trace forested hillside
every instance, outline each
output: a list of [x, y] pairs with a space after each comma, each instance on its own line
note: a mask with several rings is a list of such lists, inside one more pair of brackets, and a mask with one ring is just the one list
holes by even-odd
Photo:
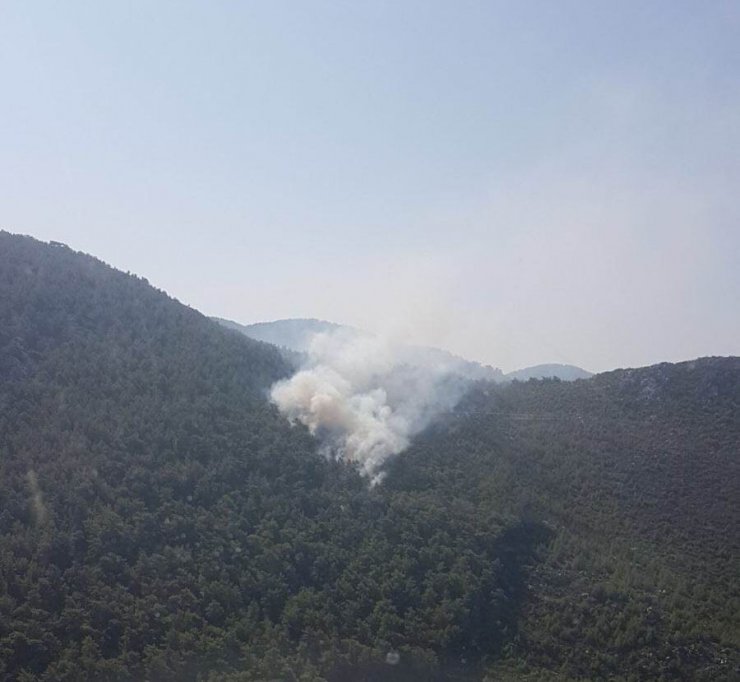
[[324, 459], [304, 428], [288, 424], [266, 400], [268, 386], [291, 371], [276, 348], [231, 332], [133, 277], [71, 250], [0, 232], [0, 680], [330, 680], [736, 679], [738, 662], [738, 445], [740, 441], [740, 360], [717, 359], [615, 372], [572, 383], [547, 380], [500, 386], [481, 382], [459, 405], [389, 464], [383, 483], [372, 488], [352, 467]]
[[691, 362], [611, 372], [583, 381], [535, 380], [503, 387], [485, 385], [468, 395], [453, 418], [431, 430], [391, 466], [387, 487], [421, 489], [444, 487], [450, 496], [464, 496], [478, 507], [538, 520], [554, 532], [547, 558], [529, 576], [529, 595], [512, 651], [538, 669], [560, 670], [566, 679], [735, 679], [739, 672], [740, 610], [740, 358], [707, 358]]
[[266, 401], [263, 390], [288, 370], [275, 349], [224, 329], [137, 279], [71, 250], [0, 233], [0, 366], [0, 678], [8, 680], [153, 679], [345, 679], [378, 671], [387, 678], [385, 655], [396, 647], [402, 662], [393, 669], [402, 679], [433, 675], [464, 658], [473, 672], [501, 650], [513, 631], [521, 591], [519, 567], [529, 561], [539, 536], [517, 537], [517, 519], [478, 516], [465, 499], [448, 499], [434, 494], [373, 489], [352, 468], [324, 460], [303, 428], [291, 427]]

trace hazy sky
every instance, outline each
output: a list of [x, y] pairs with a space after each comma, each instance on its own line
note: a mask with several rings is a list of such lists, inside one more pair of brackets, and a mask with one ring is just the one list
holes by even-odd
[[0, 5], [0, 228], [63, 242], [137, 274], [203, 312], [246, 322], [297, 316], [337, 320], [443, 348], [508, 369], [541, 362], [570, 362], [595, 370], [718, 354], [740, 354], [740, 2], [734, 1], [402, 1], [65, 1], [1, 0]]

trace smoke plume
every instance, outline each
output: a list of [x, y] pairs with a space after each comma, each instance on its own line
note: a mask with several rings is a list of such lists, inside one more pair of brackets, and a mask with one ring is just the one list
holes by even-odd
[[456, 361], [444, 359], [432, 352], [393, 344], [384, 339], [341, 327], [334, 331], [314, 334], [303, 366], [291, 378], [275, 384], [271, 391], [272, 400], [289, 419], [301, 422], [319, 439], [326, 454], [355, 463], [375, 483], [382, 479], [381, 467], [387, 459], [405, 449], [413, 436], [427, 426], [436, 415], [452, 408], [462, 395], [469, 381], [456, 373]]

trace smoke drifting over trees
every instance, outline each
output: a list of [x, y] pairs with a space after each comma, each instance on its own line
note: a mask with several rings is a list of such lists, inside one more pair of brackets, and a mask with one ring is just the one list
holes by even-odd
[[306, 425], [321, 441], [326, 455], [357, 463], [361, 471], [375, 482], [380, 481], [382, 464], [389, 458], [405, 449], [413, 436], [424, 428], [436, 415], [453, 408], [471, 381], [462, 375], [460, 363], [453, 359], [446, 362], [434, 355], [414, 352], [413, 348], [393, 344], [385, 339], [343, 328], [314, 334], [303, 366], [291, 378], [277, 382], [271, 390], [271, 398], [283, 414]]

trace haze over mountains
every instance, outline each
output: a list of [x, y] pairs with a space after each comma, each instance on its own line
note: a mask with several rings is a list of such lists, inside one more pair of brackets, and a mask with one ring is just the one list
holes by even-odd
[[281, 415], [273, 391], [296, 378], [296, 368], [277, 347], [229, 330], [134, 277], [69, 248], [0, 232], [0, 679], [5, 680], [396, 680], [736, 680], [740, 669], [738, 568], [740, 555], [740, 358], [711, 358], [601, 374], [582, 381], [465, 381], [462, 387], [445, 373], [429, 387], [449, 398], [427, 413], [420, 431], [409, 430], [404, 448], [376, 463], [383, 478], [371, 486], [360, 462], [325, 446], [336, 434]]
[[[456, 372], [471, 379], [485, 379], [500, 382], [514, 380], [553, 378], [569, 381], [582, 378], [587, 378], [593, 374], [574, 365], [554, 364], [542, 364], [513, 371], [505, 374], [500, 369], [458, 357], [446, 351], [430, 347], [410, 346], [408, 359], [412, 361], [421, 358], [454, 366]], [[245, 325], [229, 320], [214, 318], [219, 323], [242, 332], [249, 337], [302, 353], [309, 351], [312, 339], [316, 334], [336, 332], [341, 329], [358, 334], [368, 334], [366, 332], [331, 322], [314, 319], [289, 319]]]

